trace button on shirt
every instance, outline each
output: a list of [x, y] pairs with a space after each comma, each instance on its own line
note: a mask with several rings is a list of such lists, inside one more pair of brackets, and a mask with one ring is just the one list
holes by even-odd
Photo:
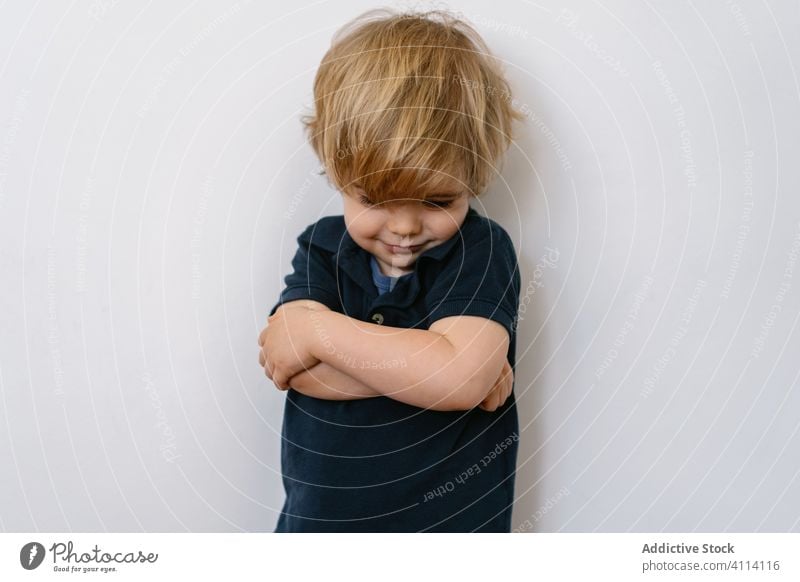
[[[383, 397], [338, 401], [313, 398], [289, 388], [283, 417], [281, 458], [285, 499], [275, 532], [405, 532], [432, 531], [469, 532], [510, 532], [518, 440], [518, 419], [514, 393], [494, 413], [477, 408], [466, 411], [431, 411]], [[282, 304], [296, 299], [312, 299], [357, 320], [394, 327], [427, 329], [440, 318], [459, 315], [479, 316], [501, 323], [509, 334], [508, 362], [515, 367], [516, 318], [520, 292], [520, 277], [513, 243], [503, 227], [470, 208], [459, 231], [445, 242], [427, 250], [418, 257], [413, 272], [394, 279], [381, 274], [373, 256], [356, 244], [347, 232], [342, 215], [325, 217], [306, 228], [297, 239], [298, 247], [281, 296], [270, 315]], [[382, 364], [398, 366], [407, 365], [401, 357]]]

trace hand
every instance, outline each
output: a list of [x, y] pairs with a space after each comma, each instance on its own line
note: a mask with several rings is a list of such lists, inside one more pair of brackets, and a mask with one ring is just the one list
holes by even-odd
[[273, 315], [268, 318], [268, 324], [259, 335], [258, 342], [260, 347], [259, 362], [266, 374], [280, 390], [288, 390], [291, 377], [312, 367], [319, 362], [310, 352], [309, 333], [313, 333], [310, 328], [311, 322], [308, 312], [329, 310], [324, 304], [310, 300], [295, 300], [280, 306]]
[[502, 406], [512, 391], [513, 383], [513, 371], [507, 359], [504, 359], [504, 365], [498, 378], [493, 387], [478, 407], [491, 413], [501, 406]]

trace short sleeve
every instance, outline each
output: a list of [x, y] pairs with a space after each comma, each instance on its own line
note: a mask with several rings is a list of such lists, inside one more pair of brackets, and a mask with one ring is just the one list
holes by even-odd
[[310, 243], [310, 238], [314, 225], [310, 225], [297, 239], [298, 248], [292, 260], [292, 272], [284, 278], [285, 286], [280, 295], [279, 301], [273, 306], [269, 314], [271, 317], [282, 304], [295, 300], [304, 299], [314, 300], [322, 303], [332, 310], [342, 312], [335, 271], [332, 264], [330, 254]]
[[456, 243], [456, 252], [452, 252], [426, 296], [429, 324], [445, 317], [462, 315], [483, 317], [498, 322], [506, 328], [510, 339], [514, 337], [521, 285], [517, 258], [513, 243], [505, 230], [498, 224], [486, 218], [482, 218], [478, 226]]

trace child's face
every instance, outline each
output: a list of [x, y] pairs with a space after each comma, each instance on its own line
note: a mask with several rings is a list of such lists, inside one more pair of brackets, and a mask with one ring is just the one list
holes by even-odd
[[343, 195], [344, 217], [348, 232], [353, 240], [362, 248], [374, 255], [384, 275], [398, 276], [412, 272], [414, 264], [421, 253], [446, 241], [456, 234], [463, 222], [469, 208], [468, 197], [465, 192], [455, 190], [431, 196], [425, 201], [410, 199], [395, 200], [374, 205], [365, 197], [363, 191], [357, 190]]

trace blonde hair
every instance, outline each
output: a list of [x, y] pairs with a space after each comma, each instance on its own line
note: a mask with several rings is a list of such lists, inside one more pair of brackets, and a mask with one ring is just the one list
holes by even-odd
[[317, 71], [314, 84], [314, 114], [302, 118], [310, 142], [333, 186], [346, 194], [361, 189], [373, 203], [400, 198], [420, 198], [444, 191], [466, 190], [475, 197], [484, 191], [501, 157], [513, 139], [511, 121], [525, 117], [512, 107], [509, 85], [482, 38], [470, 25], [440, 9], [423, 13], [395, 13], [386, 8], [368, 11], [338, 30]]

